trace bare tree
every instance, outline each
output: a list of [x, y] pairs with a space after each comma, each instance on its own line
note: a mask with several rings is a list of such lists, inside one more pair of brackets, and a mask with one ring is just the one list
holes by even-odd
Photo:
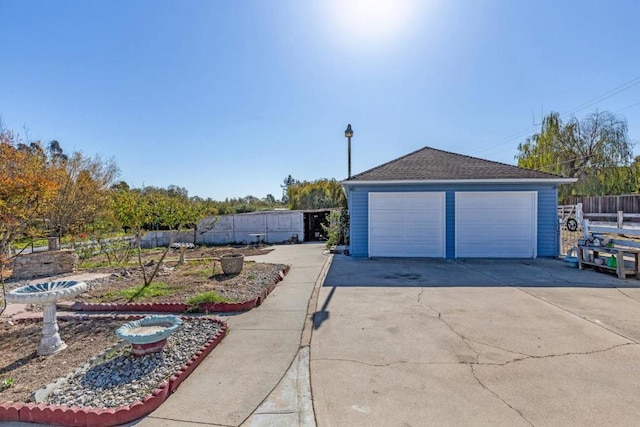
[[112, 159], [104, 160], [99, 156], [87, 157], [81, 152], [74, 152], [70, 157], [64, 154], [57, 141], [51, 141], [48, 150], [50, 163], [57, 172], [56, 177], [59, 186], [59, 190], [49, 204], [46, 214], [51, 225], [60, 237], [68, 233], [77, 233], [90, 224], [94, 224], [99, 217], [103, 215], [108, 207], [108, 195], [109, 187], [113, 184], [119, 173], [118, 167]]

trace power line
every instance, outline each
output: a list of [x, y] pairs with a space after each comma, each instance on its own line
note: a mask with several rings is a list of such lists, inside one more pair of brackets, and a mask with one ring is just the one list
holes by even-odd
[[[562, 118], [590, 107], [602, 101], [618, 94], [640, 84], [640, 76], [628, 81], [602, 94], [583, 103], [564, 112], [559, 115]], [[482, 152], [496, 148], [498, 146], [503, 146], [523, 137], [531, 135], [539, 126], [533, 126], [509, 136], [500, 139], [495, 142], [476, 149], [471, 151], [471, 154]], [[619, 112], [639, 104], [634, 104], [617, 111]]]
[[[568, 163], [572, 161], [577, 160], [583, 159], [588, 157], [591, 155], [586, 155], [584, 156], [571, 158], [566, 160], [551, 164], [543, 166], [540, 167], [539, 170], [544, 171], [551, 172], [553, 172], [548, 169], [555, 167], [553, 166], [558, 166], [564, 163]], [[618, 110], [612, 113], [613, 114], [617, 114], [621, 112], [640, 105], [640, 102], [636, 102], [632, 104]], [[507, 150], [502, 150], [499, 152], [503, 152]]]
[[[496, 148], [494, 144], [494, 147], [485, 146], [484, 149], [481, 148], [482, 151], [486, 153], [489, 152], [495, 154], [507, 151], [509, 149], [501, 149], [498, 151], [491, 151], [491, 148]], [[637, 102], [611, 113], [614, 114], [614, 115], [634, 107], [640, 105], [640, 102]], [[532, 133], [526, 133], [523, 135], [521, 135], [521, 137], [530, 135]], [[512, 142], [510, 141], [498, 145], [502, 146], [506, 144]], [[563, 114], [566, 116], [567, 113]]]
[[607, 99], [619, 93], [629, 89], [639, 84], [640, 84], [640, 77], [637, 77], [621, 85], [604, 94], [582, 104], [575, 108], [571, 113], [566, 113], [562, 115], [570, 114], [574, 114], [576, 112], [581, 111], [605, 99]]
[[616, 114], [623, 111], [627, 110], [636, 106], [640, 105], [640, 102], [635, 102], [637, 103], [632, 104], [617, 111], [613, 114]]

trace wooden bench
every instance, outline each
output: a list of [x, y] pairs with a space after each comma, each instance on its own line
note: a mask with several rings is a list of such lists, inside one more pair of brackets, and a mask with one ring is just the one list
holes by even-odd
[[[640, 279], [639, 268], [639, 261], [640, 249], [619, 247], [594, 246], [588, 245], [578, 245], [577, 255], [579, 268], [583, 269], [585, 265], [615, 271], [620, 279], [626, 279], [627, 274], [632, 274], [635, 278]], [[616, 267], [611, 267], [606, 265], [606, 261], [602, 264], [598, 264], [593, 261], [598, 258], [600, 253], [604, 253], [608, 254], [616, 259]], [[625, 264], [625, 255], [632, 259], [632, 268], [630, 271]], [[592, 262], [588, 252], [593, 252], [593, 260]]]

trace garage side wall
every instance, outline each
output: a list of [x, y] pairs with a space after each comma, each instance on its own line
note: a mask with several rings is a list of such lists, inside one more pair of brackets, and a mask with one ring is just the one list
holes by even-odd
[[[538, 190], [538, 257], [557, 257], [560, 255], [559, 236], [559, 226], [557, 210], [558, 202], [558, 198], [557, 187], [553, 187], [555, 188]], [[544, 227], [540, 228], [540, 224], [544, 224]]]
[[368, 211], [369, 192], [446, 192], [446, 258], [455, 258], [455, 191], [534, 191], [538, 192], [537, 209], [537, 257], [557, 257], [559, 252], [558, 242], [557, 197], [557, 186], [549, 184], [544, 185], [534, 184], [457, 184], [455, 185], [409, 185], [351, 186], [347, 188], [347, 192], [351, 226], [350, 235], [350, 252], [353, 257], [368, 257], [369, 236]]

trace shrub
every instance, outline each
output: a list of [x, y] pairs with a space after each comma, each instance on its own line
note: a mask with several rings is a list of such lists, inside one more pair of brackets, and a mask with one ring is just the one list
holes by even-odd
[[326, 243], [327, 247], [338, 245], [348, 244], [349, 228], [349, 214], [347, 209], [343, 208], [339, 210], [334, 210], [328, 215], [328, 224], [321, 224], [327, 236], [327, 241]]

